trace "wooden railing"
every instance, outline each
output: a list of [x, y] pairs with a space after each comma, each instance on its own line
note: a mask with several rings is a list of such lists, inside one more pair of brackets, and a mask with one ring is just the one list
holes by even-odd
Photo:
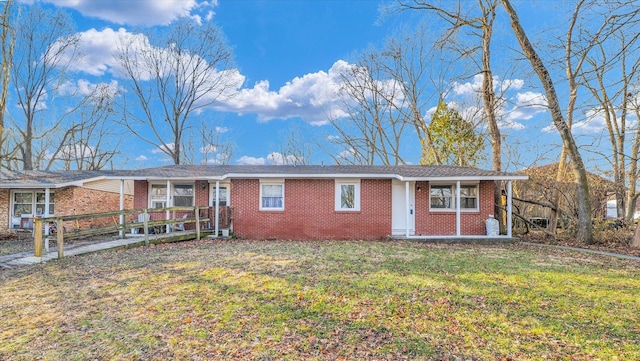
[[[127, 232], [136, 229], [143, 230], [145, 246], [149, 244], [149, 235], [155, 233], [170, 233], [180, 229], [195, 230], [197, 240], [201, 238], [202, 224], [213, 224], [215, 217], [214, 212], [216, 208], [200, 206], [196, 207], [175, 207], [116, 211], [99, 213], [49, 217], [34, 217], [34, 240], [36, 257], [42, 257], [44, 242], [54, 239], [57, 241], [58, 258], [62, 258], [64, 254], [64, 240], [103, 236], [111, 234], [118, 234], [122, 238], [127, 238]], [[141, 217], [142, 221], [138, 221]]]

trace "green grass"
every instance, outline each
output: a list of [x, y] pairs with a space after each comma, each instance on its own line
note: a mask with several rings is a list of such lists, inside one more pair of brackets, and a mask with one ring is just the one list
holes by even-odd
[[264, 360], [385, 359], [450, 359], [581, 360], [640, 359], [640, 262], [620, 260], [609, 257], [525, 246], [435, 245], [407, 242], [346, 242], [202, 241], [148, 247], [74, 257], [29, 268], [7, 270], [0, 272], [0, 360], [63, 360], [248, 359]]

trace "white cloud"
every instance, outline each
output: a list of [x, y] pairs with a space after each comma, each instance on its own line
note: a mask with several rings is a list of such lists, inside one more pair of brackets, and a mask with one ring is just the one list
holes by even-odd
[[243, 156], [238, 159], [237, 164], [244, 165], [264, 165], [265, 163], [265, 158], [258, 158], [247, 156]]
[[270, 90], [270, 84], [268, 80], [259, 81], [251, 88], [239, 89], [235, 95], [215, 106], [220, 110], [236, 112], [241, 114], [254, 113], [258, 115], [258, 120], [264, 122], [274, 119], [283, 119], [299, 117], [315, 125], [322, 125], [328, 123], [328, 119], [332, 117], [343, 117], [347, 115], [341, 108], [342, 104], [338, 97], [338, 93], [343, 73], [352, 66], [343, 60], [336, 61], [328, 72], [321, 71], [307, 74], [301, 77], [297, 77], [283, 86], [277, 91]]
[[215, 132], [218, 134], [222, 134], [227, 133], [230, 129], [226, 127], [215, 126]]
[[144, 161], [149, 160], [147, 159], [149, 158], [144, 155], [140, 155], [134, 159], [137, 161]]
[[295, 164], [300, 162], [304, 160], [302, 159], [298, 159], [296, 156], [292, 155], [286, 155], [286, 156], [278, 152], [273, 152], [268, 155], [266, 159], [269, 164], [278, 165]]
[[244, 165], [263, 165], [267, 164], [276, 165], [282, 165], [299, 163], [303, 159], [299, 159], [292, 155], [284, 155], [278, 152], [273, 152], [264, 157], [259, 157], [243, 156], [238, 159], [237, 163]]
[[167, 154], [167, 152], [171, 152], [175, 150], [175, 148], [174, 143], [169, 143], [167, 144], [159, 147], [152, 150], [151, 152], [154, 154]]
[[197, 15], [192, 13], [197, 10], [202, 10], [206, 12], [206, 7], [216, 6], [217, 2], [209, 2], [205, 1], [199, 3], [195, 0], [163, 0], [159, 1], [155, 0], [111, 0], [107, 1], [101, 0], [44, 0], [58, 6], [71, 8], [76, 10], [85, 16], [97, 18], [119, 24], [140, 25], [144, 26], [163, 25], [167, 25], [177, 18], [185, 16], [197, 17]]
[[118, 82], [113, 80], [109, 83], [92, 83], [85, 79], [79, 79], [74, 82], [70, 81], [65, 81], [58, 89], [62, 95], [79, 95], [83, 96], [96, 95], [94, 96], [107, 95], [113, 97], [118, 93], [119, 89]]
[[218, 149], [219, 148], [215, 145], [213, 144], [209, 144], [205, 146], [201, 148], [200, 147], [200, 152], [203, 153], [215, 153]]
[[515, 95], [513, 107], [508, 110], [503, 110], [504, 113], [502, 118], [501, 127], [519, 130], [523, 129], [526, 127], [520, 122], [529, 120], [540, 114], [548, 111], [547, 101], [542, 93], [534, 92], [522, 92]]

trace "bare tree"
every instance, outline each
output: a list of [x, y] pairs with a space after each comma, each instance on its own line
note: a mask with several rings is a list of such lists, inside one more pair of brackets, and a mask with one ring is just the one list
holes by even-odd
[[42, 154], [46, 152], [38, 143], [63, 127], [65, 118], [75, 110], [84, 100], [76, 101], [61, 114], [56, 114], [48, 107], [60, 93], [63, 82], [65, 71], [70, 63], [75, 59], [78, 37], [74, 35], [73, 24], [67, 14], [61, 11], [47, 10], [37, 5], [32, 5], [18, 17], [17, 27], [21, 30], [17, 32], [11, 77], [21, 115], [12, 117], [11, 121], [16, 128], [16, 148], [20, 154], [22, 166], [25, 170], [34, 169], [38, 152]]
[[185, 140], [184, 136], [194, 116], [203, 111], [227, 94], [235, 79], [235, 71], [229, 70], [232, 54], [223, 33], [210, 22], [200, 26], [189, 19], [184, 18], [172, 26], [168, 33], [159, 35], [156, 44], [148, 43], [139, 36], [123, 39], [118, 51], [117, 57], [128, 80], [128, 86], [132, 101], [125, 99], [124, 108], [125, 112], [124, 123], [132, 133], [143, 141], [156, 147], [171, 157], [175, 165], [184, 161], [183, 149]]
[[[330, 152], [337, 163], [368, 164], [381, 163], [387, 165], [405, 163], [400, 154], [400, 140], [407, 123], [398, 111], [395, 102], [402, 102], [397, 86], [396, 79], [390, 78], [389, 74], [384, 71], [383, 56], [375, 51], [368, 51], [361, 56], [361, 60], [342, 76], [342, 85], [340, 92], [344, 111], [349, 114], [346, 118], [331, 119], [331, 123], [340, 136], [332, 138], [342, 151]], [[344, 157], [346, 149], [350, 156]]]
[[63, 169], [98, 170], [107, 167], [119, 153], [118, 149], [122, 138], [116, 132], [112, 127], [114, 123], [112, 118], [115, 112], [113, 107], [115, 94], [108, 84], [98, 84], [89, 96], [91, 100], [87, 102], [73, 114], [75, 120], [65, 131], [60, 142], [64, 146], [59, 148], [49, 157], [47, 169], [51, 168], [57, 163], [62, 161]]
[[554, 81], [543, 61], [531, 43], [525, 31], [522, 27], [517, 13], [511, 4], [509, 0], [501, 0], [504, 7], [511, 21], [511, 26], [525, 56], [538, 76], [544, 88], [553, 123], [560, 134], [564, 147], [570, 160], [576, 184], [576, 191], [578, 220], [576, 237], [580, 240], [588, 244], [592, 242], [592, 230], [591, 203], [587, 173], [580, 153], [570, 128], [561, 109]]
[[4, 114], [6, 106], [7, 94], [9, 87], [10, 72], [12, 64], [14, 47], [15, 32], [10, 22], [12, 0], [7, 0], [4, 4], [1, 21], [0, 22], [0, 50], [2, 53], [0, 61], [1, 62], [0, 75], [0, 138], [3, 138], [4, 130]]
[[197, 128], [198, 138], [201, 142], [200, 147], [200, 152], [202, 155], [202, 164], [211, 164], [226, 165], [230, 163], [234, 149], [233, 142], [223, 140], [223, 134], [228, 130], [220, 126], [211, 126], [210, 121], [201, 121], [199, 126]]
[[420, 26], [410, 32], [404, 31], [389, 39], [381, 50], [368, 50], [361, 55], [360, 59], [343, 78], [341, 93], [345, 111], [349, 117], [331, 120], [338, 135], [330, 139], [339, 146], [339, 152], [330, 152], [338, 164], [370, 164], [379, 163], [387, 165], [406, 164], [402, 154], [403, 138], [412, 131], [426, 148], [433, 146], [424, 116], [427, 110], [428, 102], [439, 95], [425, 91], [435, 71], [430, 67], [432, 54], [426, 38], [428, 34], [424, 27]]
[[[619, 47], [611, 42], [599, 43], [597, 47], [597, 54], [586, 59], [591, 68], [592, 77], [583, 73], [584, 83], [597, 103], [594, 107], [593, 117], [603, 117], [605, 124], [612, 157], [605, 157], [612, 167], [618, 216], [630, 219], [634, 215], [631, 207], [628, 213], [625, 204], [634, 205], [635, 184], [639, 178], [637, 174], [627, 173], [627, 136], [628, 128], [627, 119], [631, 112], [634, 100], [631, 91], [632, 81], [638, 78], [636, 74], [640, 63], [637, 59], [627, 69], [627, 55], [632, 44], [626, 44], [624, 32], [615, 37], [619, 42]], [[633, 190], [630, 194], [626, 192], [628, 175], [629, 187]], [[619, 57], [619, 61], [611, 61], [610, 56]], [[616, 72], [615, 77], [609, 76], [609, 72]], [[640, 140], [633, 138], [630, 142], [636, 143]], [[630, 163], [635, 162], [631, 158]], [[600, 153], [600, 149], [595, 151]]]

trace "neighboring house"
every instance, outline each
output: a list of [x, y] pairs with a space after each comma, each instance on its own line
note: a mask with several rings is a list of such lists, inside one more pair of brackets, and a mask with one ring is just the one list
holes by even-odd
[[[559, 193], [559, 207], [564, 213], [561, 218], [564, 222], [559, 222], [558, 226], [562, 226], [573, 218], [577, 217], [576, 185], [573, 181], [574, 177], [568, 163], [560, 182], [556, 181], [558, 163], [524, 169], [522, 173], [529, 176], [529, 180], [518, 182], [514, 185], [514, 198], [518, 199], [514, 203], [515, 210], [520, 216], [541, 227], [547, 227], [551, 213], [550, 205], [553, 201], [555, 192]], [[614, 182], [592, 173], [587, 172], [592, 206], [593, 219], [617, 218], [615, 195], [615, 186]]]
[[[111, 171], [0, 171], [0, 230], [30, 230], [34, 227], [31, 217], [38, 215], [42, 217], [93, 213], [120, 210], [122, 200], [125, 209], [130, 209], [133, 204], [133, 183], [129, 181], [122, 181], [115, 179], [107, 179], [106, 177], [115, 173]], [[102, 226], [94, 222], [114, 222], [109, 218], [102, 220], [93, 220], [91, 224], [84, 222], [78, 222], [77, 226], [82, 227]]]
[[[511, 181], [526, 180], [528, 176], [453, 166], [393, 166], [305, 165], [271, 166], [215, 165], [209, 166], [187, 165], [174, 165], [110, 174], [106, 179], [134, 181], [134, 209], [161, 208], [167, 206], [207, 206], [217, 210], [214, 214], [219, 214], [222, 207], [233, 209], [233, 220], [229, 226], [236, 235], [246, 238], [267, 239], [378, 239], [390, 236], [405, 237], [477, 237], [486, 235], [485, 220], [494, 213], [494, 189], [497, 181], [507, 182], [507, 208], [511, 209]], [[511, 223], [511, 212], [506, 219]], [[510, 226], [506, 236], [511, 237]]]

